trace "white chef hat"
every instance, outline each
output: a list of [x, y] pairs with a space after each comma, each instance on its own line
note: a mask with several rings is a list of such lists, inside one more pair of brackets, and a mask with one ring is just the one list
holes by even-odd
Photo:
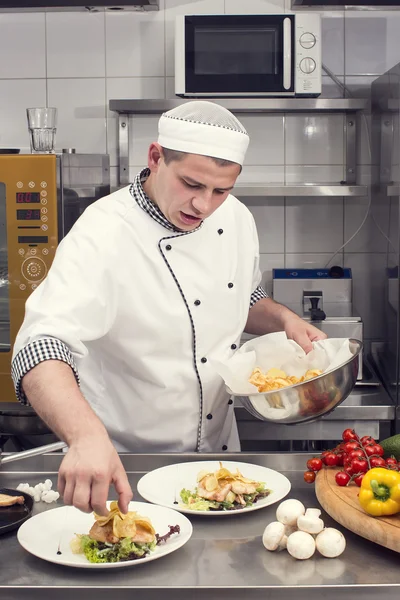
[[182, 104], [168, 111], [161, 116], [158, 127], [159, 134], [158, 143], [162, 146], [169, 149], [194, 154], [204, 155], [227, 160], [243, 165], [245, 155], [249, 142], [249, 137], [244, 127], [234, 115], [227, 109], [213, 102], [205, 101], [191, 101]]

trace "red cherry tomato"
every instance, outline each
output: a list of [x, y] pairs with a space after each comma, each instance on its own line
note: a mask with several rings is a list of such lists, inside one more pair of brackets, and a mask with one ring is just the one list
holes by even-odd
[[325, 464], [328, 466], [337, 466], [338, 464], [338, 460], [337, 455], [332, 452], [325, 456]]
[[316, 458], [309, 459], [306, 464], [307, 464], [307, 468], [311, 471], [320, 471], [323, 465], [321, 458]]
[[364, 473], [361, 474], [354, 478], [354, 481], [358, 487], [361, 487], [361, 485], [364, 475]]
[[305, 472], [304, 473], [304, 481], [307, 483], [312, 483], [316, 480], [315, 479], [316, 476], [314, 471], [307, 471]]
[[359, 458], [355, 458], [357, 459], [352, 460], [351, 468], [352, 474], [364, 473], [367, 472], [369, 468], [368, 463], [366, 459]]
[[327, 455], [332, 453], [332, 451], [331, 450], [327, 450], [322, 452], [320, 457], [324, 465], [325, 464], [326, 466], [326, 461], [325, 459]]
[[343, 466], [344, 464], [344, 460], [346, 456], [345, 452], [339, 451], [337, 455], [337, 465], [339, 466]]
[[367, 455], [367, 456], [371, 457], [370, 456], [374, 455], [375, 448], [375, 444], [371, 444], [364, 446], [364, 450]]
[[343, 431], [342, 436], [343, 441], [348, 442], [352, 440], [358, 440], [358, 437], [354, 430], [349, 428]]
[[370, 436], [363, 436], [360, 441], [363, 446], [367, 445], [368, 444], [376, 444], [376, 441]]
[[397, 461], [394, 457], [390, 457], [385, 460], [387, 466], [393, 466], [397, 468]]
[[361, 458], [365, 458], [364, 452], [360, 449], [356, 450], [354, 450], [349, 453], [348, 456], [351, 459]]
[[361, 448], [360, 447], [358, 443], [353, 441], [351, 442], [347, 442], [344, 446], [344, 451], [348, 454], [353, 451]]
[[374, 454], [376, 454], [382, 457], [383, 457], [384, 453], [384, 449], [378, 444], [376, 444], [373, 446], [375, 451]]
[[336, 483], [340, 486], [345, 486], [350, 480], [350, 475], [343, 471], [340, 472], [339, 472], [335, 475], [335, 479]]
[[382, 457], [374, 456], [370, 458], [370, 464], [371, 468], [381, 467], [385, 467], [386, 466], [386, 462], [385, 461]]

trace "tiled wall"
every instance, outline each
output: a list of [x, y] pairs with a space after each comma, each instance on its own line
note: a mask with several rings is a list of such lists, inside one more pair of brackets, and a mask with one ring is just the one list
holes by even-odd
[[[59, 107], [57, 148], [73, 147], [82, 152], [110, 152], [113, 181], [116, 182], [116, 117], [107, 110], [109, 98], [168, 98], [174, 95], [173, 25], [175, 15], [182, 13], [261, 13], [289, 11], [291, 0], [160, 0], [160, 11], [147, 13], [37, 13], [0, 15], [0, 147], [18, 147], [28, 151], [25, 107], [47, 105]], [[317, 198], [269, 198], [261, 202], [253, 200], [250, 207], [257, 220], [262, 255], [261, 262], [266, 287], [270, 290], [272, 267], [324, 266], [330, 257], [359, 226], [367, 208], [367, 199]], [[252, 136], [242, 180], [285, 182], [337, 182], [344, 177], [343, 119], [341, 115], [289, 115], [246, 116], [242, 120]], [[356, 96], [365, 95], [373, 79], [400, 61], [400, 12], [338, 12], [323, 13], [323, 61]], [[372, 291], [381, 288], [376, 281], [384, 276], [385, 248], [374, 238], [372, 224], [368, 221], [362, 232], [332, 261], [353, 267], [355, 303], [366, 321], [366, 338], [379, 338], [382, 333], [382, 299]], [[157, 117], [143, 117], [134, 119], [134, 141], [131, 148], [131, 170], [132, 176], [145, 162], [148, 143], [156, 137]], [[363, 182], [369, 182], [371, 160], [365, 133], [366, 126], [363, 121], [363, 135], [359, 150], [360, 173]], [[326, 75], [323, 88], [325, 96], [337, 97], [343, 94]]]

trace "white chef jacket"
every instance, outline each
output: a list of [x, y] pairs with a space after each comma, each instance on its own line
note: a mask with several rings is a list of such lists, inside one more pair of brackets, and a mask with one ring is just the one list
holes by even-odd
[[[237, 347], [248, 317], [251, 295], [260, 283], [258, 240], [254, 220], [249, 210], [232, 195], [195, 231], [185, 232], [165, 228], [162, 222], [150, 217], [133, 198], [132, 189], [126, 187], [90, 205], [60, 244], [52, 266], [46, 278], [27, 300], [25, 318], [15, 342], [13, 357], [13, 376], [19, 396], [22, 376], [42, 359], [59, 358], [72, 366], [85, 397], [104, 424], [118, 451], [143, 452], [240, 451], [233, 406], [221, 377], [212, 368], [209, 360], [229, 358]], [[132, 187], [139, 187], [143, 196], [139, 173]]]

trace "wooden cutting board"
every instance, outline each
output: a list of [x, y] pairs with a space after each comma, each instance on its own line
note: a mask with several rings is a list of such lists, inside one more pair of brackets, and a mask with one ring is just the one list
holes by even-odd
[[364, 512], [358, 500], [358, 495], [360, 488], [353, 484], [343, 487], [336, 485], [335, 476], [339, 469], [329, 469], [323, 468], [317, 475], [315, 483], [316, 496], [323, 509], [337, 522], [351, 531], [373, 542], [400, 553], [400, 513], [389, 517], [373, 517]]

